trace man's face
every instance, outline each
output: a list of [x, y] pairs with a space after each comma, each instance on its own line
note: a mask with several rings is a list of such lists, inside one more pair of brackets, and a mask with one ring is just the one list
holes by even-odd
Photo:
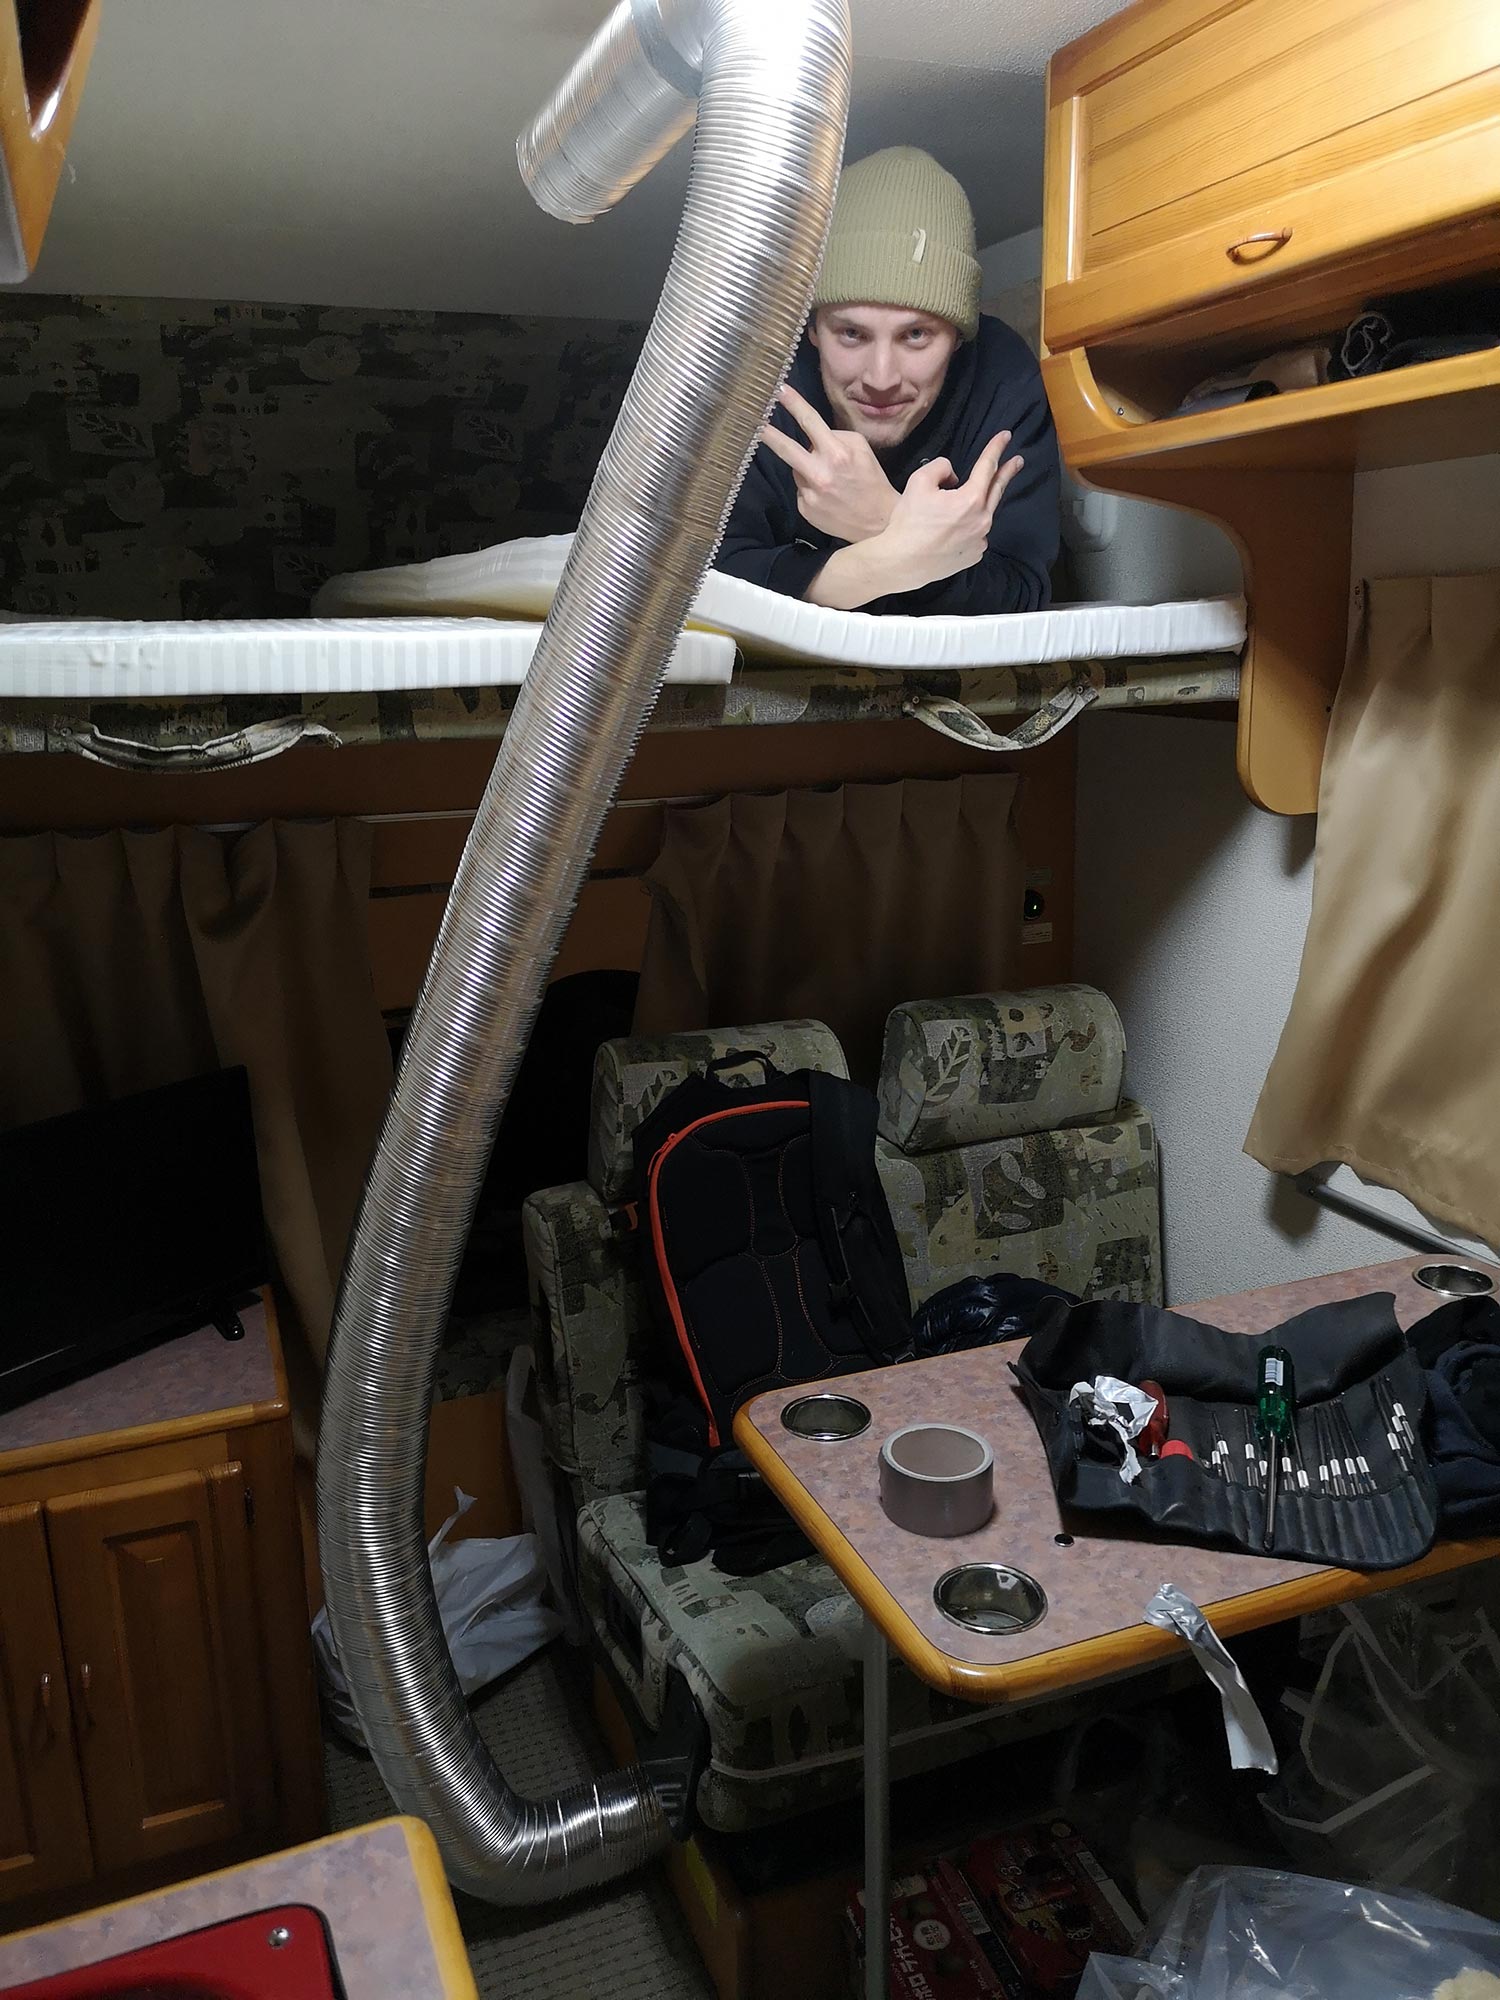
[[819, 308], [809, 328], [809, 337], [819, 354], [823, 384], [837, 427], [857, 431], [876, 450], [889, 449], [905, 440], [935, 404], [960, 339], [956, 327], [939, 317], [902, 308], [861, 305]]

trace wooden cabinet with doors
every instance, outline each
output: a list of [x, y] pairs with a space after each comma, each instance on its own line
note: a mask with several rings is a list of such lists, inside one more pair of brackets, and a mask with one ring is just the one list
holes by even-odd
[[1241, 301], [1316, 268], [1490, 216], [1500, 204], [1500, 7], [1488, 0], [1221, 0], [1165, 0], [1165, 4], [1137, 6], [1053, 59], [1050, 83], [1050, 183], [1066, 221], [1048, 234], [1044, 308], [1049, 345], [1072, 346], [1221, 300]]
[[1182, 415], [1177, 406], [1198, 383], [1290, 349], [1337, 348], [1347, 324], [1372, 301], [1446, 284], [1494, 284], [1500, 265], [1500, 4], [1485, 0], [1139, 0], [1053, 56], [1048, 75], [1043, 272], [1044, 374], [1066, 462], [1086, 483], [1211, 515], [1233, 534], [1244, 557], [1251, 626], [1241, 676], [1239, 766], [1250, 797], [1281, 813], [1315, 810], [1323, 739], [1346, 648], [1353, 485], [1356, 471], [1500, 450], [1500, 348], [1483, 349]]
[[177, 1877], [316, 1834], [322, 1823], [321, 1760], [292, 1472], [289, 1410], [268, 1300], [244, 1314], [245, 1339], [229, 1344], [207, 1327], [0, 1417], [0, 1902], [2, 1923]]

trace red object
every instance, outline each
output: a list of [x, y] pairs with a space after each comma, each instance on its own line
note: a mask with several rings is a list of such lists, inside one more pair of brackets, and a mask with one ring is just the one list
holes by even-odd
[[1030, 2000], [1072, 2000], [1091, 1952], [1118, 1953], [1130, 1950], [1140, 1921], [1074, 1829], [1065, 1820], [1027, 1826], [976, 1841], [958, 1864], [960, 1873], [1019, 1976], [1020, 1991]]
[[1155, 1400], [1156, 1410], [1140, 1435], [1141, 1448], [1146, 1456], [1153, 1457], [1161, 1455], [1168, 1436], [1168, 1406], [1165, 1393], [1160, 1384], [1151, 1380], [1145, 1380], [1140, 1385], [1142, 1392]]
[[1185, 1458], [1196, 1463], [1195, 1455], [1189, 1445], [1184, 1440], [1168, 1440], [1162, 1445], [1160, 1454], [1161, 1458], [1176, 1457]]
[[[893, 1881], [888, 1934], [890, 2000], [994, 2000], [1006, 1992], [967, 1920], [967, 1893], [955, 1873], [942, 1862], [923, 1863], [922, 1872], [898, 1877]], [[857, 1891], [849, 1898], [848, 1917], [857, 1957], [862, 1963], [864, 1923], [863, 1898]], [[984, 1919], [973, 1912], [982, 1928]]]
[[345, 2000], [321, 1913], [307, 1905], [285, 1905], [266, 1909], [33, 1982], [0, 1989], [0, 2000]]

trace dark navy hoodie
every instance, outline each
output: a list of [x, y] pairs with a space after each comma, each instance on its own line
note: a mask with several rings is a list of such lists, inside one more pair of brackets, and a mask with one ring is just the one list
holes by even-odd
[[[983, 315], [976, 338], [957, 348], [936, 404], [906, 440], [878, 456], [893, 486], [902, 491], [910, 474], [931, 459], [948, 458], [960, 482], [969, 477], [985, 445], [1002, 429], [1013, 432], [1006, 456], [1020, 452], [1026, 464], [1008, 488], [994, 517], [987, 552], [974, 567], [921, 589], [874, 599], [863, 610], [918, 615], [975, 615], [1044, 609], [1050, 601], [1050, 569], [1058, 553], [1060, 504], [1057, 442], [1037, 363], [1022, 337], [998, 319]], [[719, 570], [799, 599], [831, 555], [845, 544], [811, 526], [799, 513], [793, 472], [762, 445], [754, 455], [714, 566]], [[827, 421], [833, 422], [816, 350], [805, 337], [788, 380]], [[772, 420], [798, 442], [807, 441], [790, 416], [778, 406]]]

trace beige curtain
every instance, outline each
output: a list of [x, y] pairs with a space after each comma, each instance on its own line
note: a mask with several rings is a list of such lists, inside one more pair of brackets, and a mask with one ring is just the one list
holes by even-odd
[[370, 829], [352, 822], [264, 823], [234, 838], [185, 827], [84, 837], [49, 833], [0, 839], [0, 983], [5, 1021], [0, 1043], [0, 1125], [13, 1126], [207, 1071], [243, 1063], [249, 1071], [266, 1220], [293, 1323], [286, 1328], [289, 1362], [304, 1398], [325, 1351], [337, 1274], [391, 1079], [388, 1043], [372, 986], [367, 944]]
[[1312, 916], [1291, 1012], [1255, 1113], [1245, 1150], [1275, 1171], [1296, 1172], [1326, 1160], [1349, 1164], [1366, 1180], [1398, 1190], [1435, 1219], [1494, 1244], [1500, 1237], [1500, 574], [1377, 581], [1364, 586], [1356, 640], [1334, 709], [1321, 783]]
[[661, 854], [644, 879], [653, 899], [635, 1022], [636, 1034], [657, 1034], [741, 1022], [810, 1017], [830, 1024], [844, 1045], [853, 1075], [870, 1082], [876, 1074], [885, 1018], [900, 1000], [993, 990], [1017, 983], [1025, 873], [1011, 818], [1019, 779], [1009, 773], [728, 796], [702, 808], [668, 812]]

